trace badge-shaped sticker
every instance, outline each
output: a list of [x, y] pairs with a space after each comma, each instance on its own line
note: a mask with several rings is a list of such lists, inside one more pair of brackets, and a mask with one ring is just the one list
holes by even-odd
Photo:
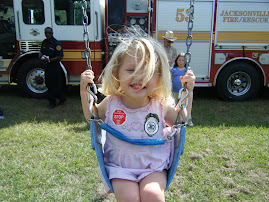
[[159, 119], [157, 114], [153, 114], [151, 113], [149, 114], [148, 114], [146, 118], [144, 127], [145, 131], [149, 137], [152, 137], [153, 136], [158, 132], [159, 128]]
[[126, 120], [126, 113], [122, 110], [115, 110], [112, 115], [112, 121], [117, 125], [122, 125]]
[[60, 45], [57, 45], [56, 48], [56, 50], [60, 51], [62, 48]]

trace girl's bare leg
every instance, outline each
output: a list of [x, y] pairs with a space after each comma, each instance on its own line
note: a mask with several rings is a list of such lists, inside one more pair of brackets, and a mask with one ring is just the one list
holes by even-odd
[[167, 172], [165, 171], [161, 171], [163, 172], [156, 172], [149, 175], [142, 180], [141, 180], [139, 184], [140, 188], [140, 196], [141, 202], [152, 202], [150, 201], [159, 202], [164, 202], [165, 200], [165, 195], [164, 195], [167, 179]]
[[139, 187], [138, 183], [132, 181], [120, 179], [112, 179], [112, 184], [117, 202], [129, 202], [127, 201], [134, 202], [140, 202]]

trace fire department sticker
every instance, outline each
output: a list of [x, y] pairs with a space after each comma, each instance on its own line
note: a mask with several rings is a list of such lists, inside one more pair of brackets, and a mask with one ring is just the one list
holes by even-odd
[[62, 48], [60, 45], [57, 45], [56, 48], [56, 50], [60, 51]]
[[155, 114], [149, 113], [151, 114], [148, 114], [146, 118], [144, 127], [145, 131], [149, 137], [151, 137], [155, 135], [158, 132], [159, 128], [159, 124], [158, 126], [159, 120], [158, 116], [159, 115]]
[[126, 113], [122, 110], [115, 110], [112, 115], [112, 121], [117, 125], [122, 125], [126, 120]]

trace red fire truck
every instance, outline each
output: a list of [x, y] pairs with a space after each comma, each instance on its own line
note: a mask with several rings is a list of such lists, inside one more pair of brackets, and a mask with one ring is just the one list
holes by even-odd
[[[269, 87], [269, 0], [195, 0], [193, 36], [191, 51], [191, 66], [197, 78], [195, 86], [206, 87], [216, 86], [219, 94], [223, 99], [240, 101], [250, 99], [265, 87]], [[13, 0], [1, 0], [0, 7], [0, 84], [7, 84], [16, 83], [23, 94], [31, 97], [42, 98], [46, 93], [47, 89], [44, 82], [44, 63], [38, 59], [38, 54], [42, 40], [45, 39], [44, 28], [49, 26], [53, 28], [55, 37], [63, 44], [64, 55], [62, 66], [64, 84], [71, 85], [79, 84], [80, 74], [86, 67], [83, 36], [81, 1], [71, 0]], [[172, 30], [177, 38], [173, 45], [177, 48], [178, 52], [186, 52], [186, 42], [188, 22], [189, 0], [88, 0], [87, 5], [89, 40], [89, 44], [91, 51], [91, 62], [95, 73], [98, 77], [118, 43], [118, 36], [125, 32], [125, 27], [131, 25], [138, 25], [163, 44], [163, 37], [167, 30]]]

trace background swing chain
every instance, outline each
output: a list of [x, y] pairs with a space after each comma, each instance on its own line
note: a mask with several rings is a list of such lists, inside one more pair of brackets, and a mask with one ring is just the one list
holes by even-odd
[[[85, 0], [83, 0], [81, 4], [82, 11], [83, 15], [82, 20], [84, 33], [83, 31], [83, 37], [85, 45], [85, 48], [84, 55], [86, 59], [86, 65], [87, 63], [86, 69], [92, 70], [91, 62], [90, 59], [91, 55], [91, 51], [89, 45], [89, 39], [88, 24], [87, 5], [87, 1]], [[89, 84], [87, 87], [87, 91], [88, 91], [87, 95], [87, 99], [89, 103], [89, 107], [88, 110], [91, 115], [91, 117], [95, 117], [99, 118], [98, 115], [97, 109], [95, 103], [97, 102], [97, 98], [96, 93], [97, 95], [97, 89], [95, 84]], [[96, 113], [96, 117], [92, 111], [92, 109], [93, 105]], [[94, 98], [92, 99], [91, 100], [91, 95]], [[93, 91], [91, 89], [92, 87]]]

